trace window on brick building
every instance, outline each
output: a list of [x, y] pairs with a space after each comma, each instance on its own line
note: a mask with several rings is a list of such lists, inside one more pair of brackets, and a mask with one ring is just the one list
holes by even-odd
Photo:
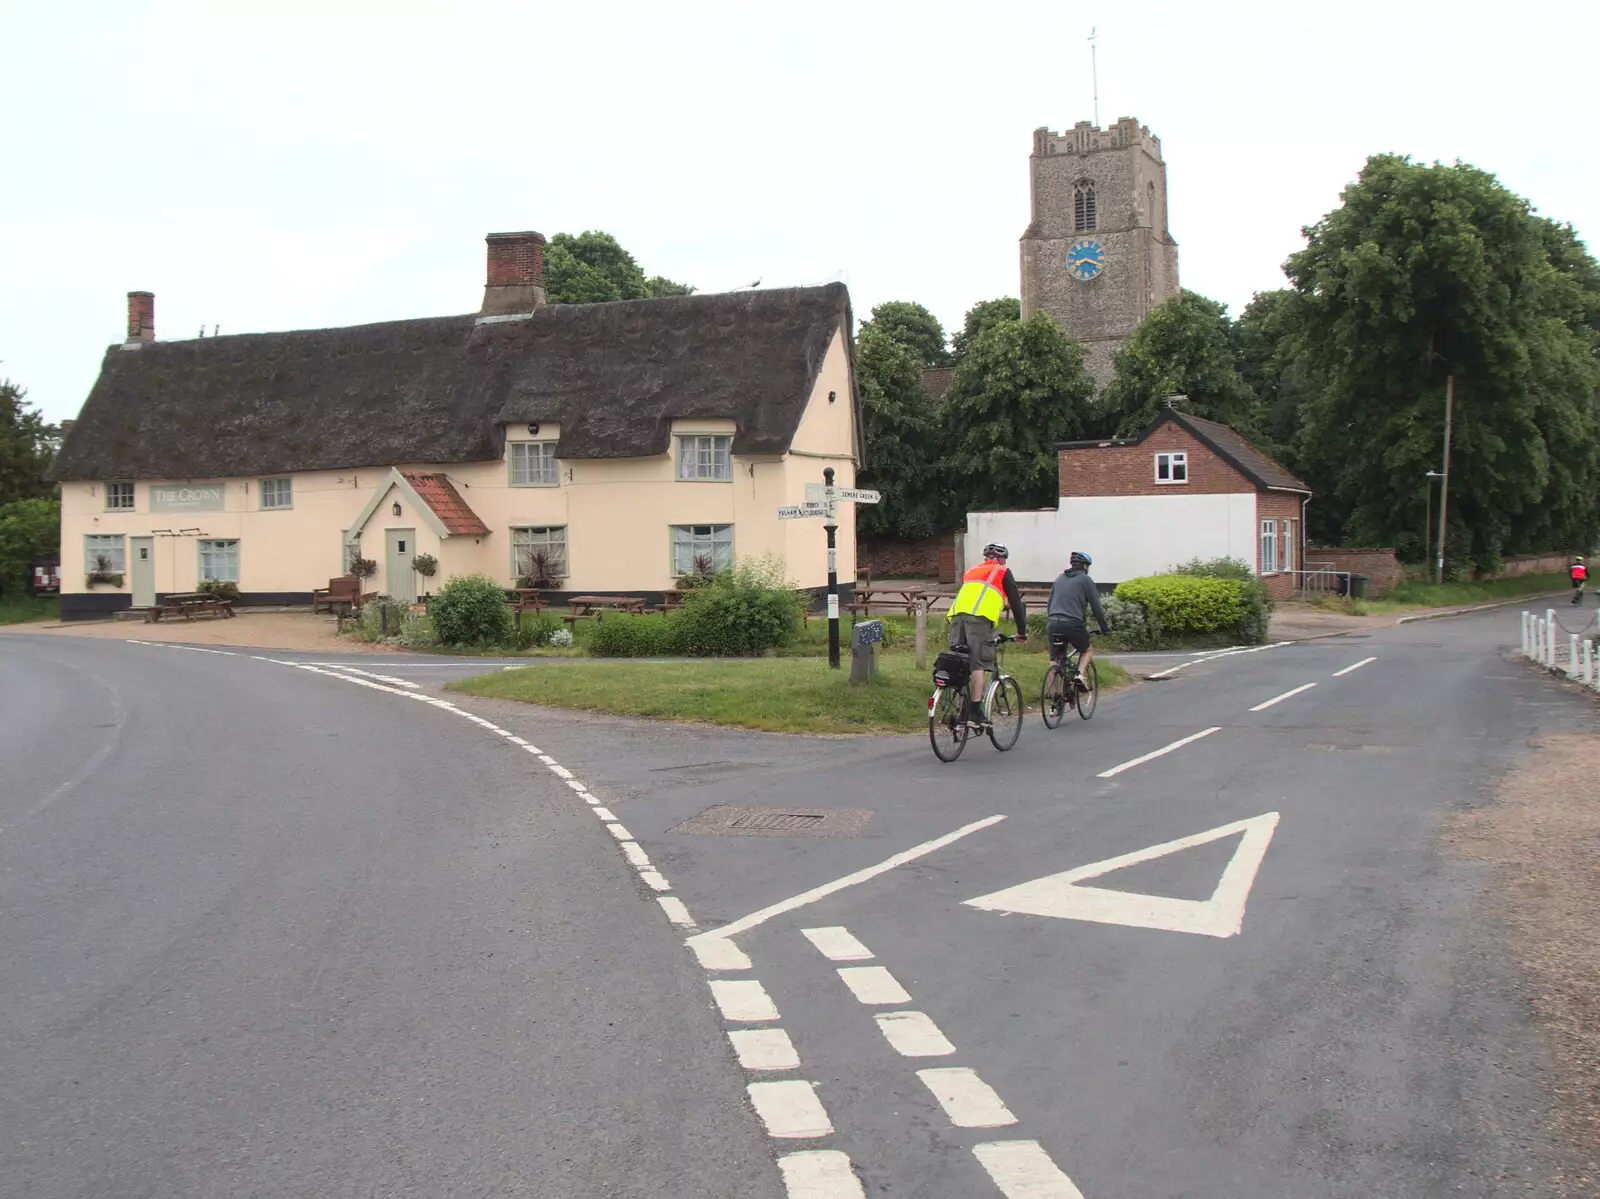
[[1188, 481], [1186, 452], [1165, 452], [1155, 454], [1155, 482], [1162, 484], [1184, 483]]
[[1275, 573], [1279, 570], [1278, 555], [1278, 521], [1271, 519], [1261, 521], [1260, 560], [1259, 574]]
[[1091, 181], [1083, 180], [1074, 186], [1074, 219], [1075, 231], [1080, 232], [1096, 230], [1097, 224], [1097, 208], [1095, 188]]

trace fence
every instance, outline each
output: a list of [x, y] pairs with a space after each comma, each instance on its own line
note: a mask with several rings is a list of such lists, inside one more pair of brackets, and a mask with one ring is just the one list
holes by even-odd
[[1314, 598], [1349, 594], [1351, 572], [1332, 569], [1330, 564], [1307, 563], [1308, 569], [1296, 571], [1282, 572], [1295, 576], [1296, 592], [1301, 595]]
[[1595, 649], [1594, 635], [1585, 636], [1591, 626], [1587, 624], [1578, 632], [1569, 632], [1558, 622], [1556, 609], [1550, 608], [1543, 617], [1525, 610], [1522, 614], [1522, 634], [1521, 645], [1524, 656], [1553, 672], [1562, 672], [1570, 679], [1600, 691], [1600, 656]]

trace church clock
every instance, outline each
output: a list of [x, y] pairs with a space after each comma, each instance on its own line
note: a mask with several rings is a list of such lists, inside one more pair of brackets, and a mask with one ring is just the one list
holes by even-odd
[[1102, 273], [1105, 265], [1105, 251], [1101, 243], [1093, 239], [1083, 239], [1075, 242], [1068, 249], [1065, 263], [1067, 272], [1075, 279], [1086, 282], [1094, 279]]

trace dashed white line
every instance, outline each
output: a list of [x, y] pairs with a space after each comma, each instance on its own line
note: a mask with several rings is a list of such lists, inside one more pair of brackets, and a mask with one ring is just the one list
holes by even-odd
[[694, 927], [694, 921], [683, 901], [675, 896], [660, 896], [657, 901], [672, 923], [681, 927]]
[[742, 1066], [747, 1070], [760, 1071], [779, 1071], [797, 1068], [800, 1064], [798, 1055], [787, 1033], [781, 1028], [763, 1029], [731, 1029], [727, 1034]]
[[605, 826], [619, 842], [633, 840], [631, 833], [621, 823], [607, 823]]
[[378, 674], [347, 664], [327, 662], [313, 663], [320, 666], [347, 673], [373, 679], [381, 682], [412, 689], [420, 689], [420, 684], [404, 679], [387, 675]]
[[864, 1004], [876, 1005], [908, 1003], [912, 998], [886, 968], [879, 966], [867, 967], [844, 967], [838, 969], [838, 974], [858, 1000]]
[[799, 1080], [750, 1083], [747, 1087], [752, 1103], [767, 1129], [769, 1135], [776, 1138], [810, 1138], [828, 1136], [835, 1130], [814, 1090], [815, 1083]]
[[864, 1199], [865, 1193], [860, 1180], [856, 1177], [847, 1154], [838, 1151], [818, 1150], [785, 1155], [778, 1160], [789, 1199]]
[[1313, 682], [1297, 687], [1264, 702], [1249, 708], [1250, 712], [1258, 712], [1269, 708], [1281, 702], [1315, 687], [1317, 683]]
[[688, 944], [701, 966], [709, 971], [751, 970], [752, 962], [730, 939], [694, 937], [689, 939]]
[[779, 1018], [778, 1010], [760, 982], [753, 979], [745, 980], [713, 979], [708, 981], [714, 998], [724, 1018], [732, 1022], [749, 1023], [772, 1021]]
[[956, 1126], [974, 1128], [1003, 1126], [1017, 1123], [1016, 1119], [995, 1091], [971, 1069], [962, 1067], [924, 1069], [916, 1072]]
[[606, 807], [595, 805], [592, 810], [601, 820], [608, 822], [613, 822], [617, 819]]
[[1213, 726], [1169, 744], [1161, 748], [1116, 766], [1106, 771], [1100, 772], [1097, 777], [1102, 778], [1110, 778], [1131, 768], [1160, 757], [1221, 730], [1221, 726]]
[[649, 857], [642, 848], [635, 841], [625, 841], [620, 843], [620, 847], [630, 863], [639, 868], [648, 868], [651, 864]]
[[1145, 676], [1151, 679], [1160, 679], [1169, 677], [1189, 667], [1221, 658], [1265, 651], [1291, 644], [1291, 642], [1284, 641], [1261, 646], [1242, 648], [1232, 648], [1223, 651], [1209, 653], [1204, 657], [1197, 657], [1165, 671]]
[[983, 1143], [973, 1147], [974, 1155], [1007, 1199], [1084, 1199], [1082, 1193], [1055, 1164], [1037, 1140], [1019, 1140]]
[[654, 890], [659, 892], [671, 890], [670, 883], [656, 869], [641, 869], [640, 874], [641, 879]]
[[1371, 656], [1355, 663], [1340, 670], [1333, 672], [1333, 677], [1341, 677], [1377, 660], [1377, 656]]
[[877, 1024], [890, 1045], [903, 1056], [910, 1057], [946, 1056], [956, 1052], [955, 1048], [931, 1018], [921, 1011], [902, 1011], [874, 1014]]
[[802, 934], [827, 958], [834, 961], [850, 961], [870, 959], [875, 955], [843, 927], [834, 926], [801, 930]]

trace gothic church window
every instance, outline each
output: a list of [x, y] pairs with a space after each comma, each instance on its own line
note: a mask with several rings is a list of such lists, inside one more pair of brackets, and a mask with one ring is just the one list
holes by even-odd
[[1094, 230], [1097, 226], [1097, 212], [1095, 190], [1093, 183], [1085, 179], [1074, 186], [1074, 219], [1075, 231], [1081, 232]]

